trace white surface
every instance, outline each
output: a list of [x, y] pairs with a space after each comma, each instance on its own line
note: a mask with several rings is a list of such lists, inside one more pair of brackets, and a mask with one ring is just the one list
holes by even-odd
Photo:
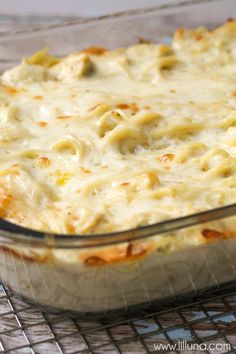
[[118, 12], [131, 9], [152, 6], [169, 2], [175, 2], [178, 0], [107, 0], [63, 0], [49, 0], [45, 1], [31, 0], [26, 0], [22, 1], [16, 0], [0, 0], [0, 12], [2, 16], [3, 14], [10, 15], [44, 15], [87, 16], [94, 16], [101, 15], [114, 12]]

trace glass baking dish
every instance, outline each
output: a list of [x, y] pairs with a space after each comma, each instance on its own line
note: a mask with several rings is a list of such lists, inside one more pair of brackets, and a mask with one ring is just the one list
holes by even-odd
[[[236, 280], [236, 204], [132, 230], [102, 235], [57, 235], [41, 233], [12, 224], [4, 220], [0, 220], [0, 278], [12, 291], [30, 301], [52, 310], [74, 311], [79, 313], [102, 314], [118, 310], [127, 310], [137, 305], [148, 306], [156, 301], [161, 301], [216, 286]], [[164, 5], [154, 8], [134, 11], [92, 19], [86, 19], [73, 23], [43, 29], [12, 33], [8, 36], [0, 35], [0, 71], [13, 66], [23, 58], [44, 47], [48, 47], [53, 54], [62, 56], [76, 50], [93, 45], [111, 48], [131, 45], [138, 42], [140, 38], [167, 43], [177, 27], [195, 27], [203, 25], [213, 27], [221, 24], [231, 17], [236, 17], [235, 0], [197, 0]], [[207, 239], [203, 245], [195, 246], [191, 243], [191, 236], [199, 232]], [[158, 246], [160, 238], [171, 238], [173, 247]], [[189, 241], [189, 246], [184, 248], [178, 247], [178, 242], [183, 237]]]

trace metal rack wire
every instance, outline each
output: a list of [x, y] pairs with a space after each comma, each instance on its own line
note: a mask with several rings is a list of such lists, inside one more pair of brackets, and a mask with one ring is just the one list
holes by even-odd
[[[80, 319], [74, 315], [69, 316], [62, 314], [58, 315], [42, 311], [37, 308], [26, 303], [13, 295], [9, 289], [0, 284], [0, 353], [21, 354], [42, 354], [47, 353], [51, 354], [100, 353], [155, 353], [154, 344], [174, 344], [178, 341], [186, 341], [190, 343], [216, 343], [227, 344], [227, 353], [236, 353], [236, 284], [229, 289], [221, 288], [216, 292], [211, 292], [206, 295], [195, 297], [192, 303], [183, 304], [183, 300], [171, 307], [166, 305], [158, 308], [146, 311], [138, 310], [134, 313], [122, 315], [111, 319], [90, 320]], [[187, 351], [175, 350], [171, 353], [183, 353]], [[203, 353], [214, 353], [209, 350], [204, 350]], [[162, 350], [164, 354], [171, 350]], [[213, 351], [217, 354], [224, 351]]]

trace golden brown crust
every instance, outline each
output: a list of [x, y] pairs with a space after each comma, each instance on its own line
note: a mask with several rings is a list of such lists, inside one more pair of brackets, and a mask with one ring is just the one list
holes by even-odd
[[94, 46], [89, 47], [82, 50], [84, 51], [81, 52], [88, 54], [95, 55], [99, 56], [105, 54], [108, 50], [106, 48]]
[[43, 168], [49, 167], [51, 165], [51, 161], [46, 157], [42, 156], [38, 158], [37, 161], [38, 165]]
[[123, 247], [119, 246], [115, 246], [111, 248], [107, 249], [96, 250], [96, 253], [90, 252], [86, 254], [86, 253], [81, 256], [81, 260], [83, 261], [85, 265], [90, 266], [96, 266], [116, 264], [121, 262], [130, 261], [134, 261], [141, 258], [145, 256], [155, 249], [154, 243], [142, 242], [144, 243], [137, 243], [135, 244], [129, 243]]
[[38, 125], [43, 128], [47, 126], [49, 124], [47, 122], [41, 121], [37, 123], [39, 124]]
[[137, 104], [135, 103], [131, 103], [130, 105], [130, 109], [132, 113], [136, 113], [139, 112], [139, 108]]
[[8, 207], [9, 209], [11, 202], [12, 204], [13, 197], [10, 193], [10, 192], [6, 190], [7, 189], [0, 186], [0, 217], [4, 218], [5, 217], [8, 215]]
[[185, 31], [184, 28], [178, 28], [175, 33], [174, 35], [174, 39], [176, 40], [179, 39], [183, 39], [185, 35]]
[[14, 87], [5, 85], [2, 84], [1, 86], [7, 94], [12, 95], [16, 95], [18, 93], [22, 91], [23, 91], [25, 90]]
[[176, 156], [172, 153], [168, 153], [166, 154], [165, 154], [157, 158], [158, 160], [164, 163], [171, 162], [175, 157]]
[[118, 103], [116, 106], [116, 108], [121, 109], [129, 109], [130, 107], [130, 105], [126, 103]]
[[151, 40], [141, 37], [140, 37], [138, 41], [139, 44], [150, 44], [153, 42]]
[[60, 115], [56, 117], [56, 119], [61, 120], [69, 119], [72, 117], [68, 115]]
[[233, 235], [226, 234], [225, 232], [215, 230], [211, 229], [203, 229], [202, 231], [202, 235], [206, 240], [207, 242], [214, 241], [222, 239], [226, 239], [233, 236]]
[[0, 248], [1, 251], [11, 255], [19, 259], [32, 263], [52, 263], [54, 258], [50, 249], [46, 250], [44, 254], [40, 255], [33, 251], [32, 251], [31, 255], [27, 255], [22, 252], [20, 252], [15, 249], [5, 246], [1, 245]]

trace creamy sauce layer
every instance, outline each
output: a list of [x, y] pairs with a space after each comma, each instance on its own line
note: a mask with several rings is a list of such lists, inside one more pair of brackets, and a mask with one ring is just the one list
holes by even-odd
[[107, 51], [100, 48], [93, 48], [70, 55], [62, 59], [57, 59], [42, 51], [25, 60], [18, 66], [1, 75], [0, 94], [0, 216], [25, 226], [41, 230], [68, 234], [109, 232], [127, 229], [197, 212], [236, 202], [236, 22], [232, 21], [213, 31], [200, 28], [192, 31], [180, 30], [176, 32], [171, 46], [154, 44], [139, 44], [126, 49]]

